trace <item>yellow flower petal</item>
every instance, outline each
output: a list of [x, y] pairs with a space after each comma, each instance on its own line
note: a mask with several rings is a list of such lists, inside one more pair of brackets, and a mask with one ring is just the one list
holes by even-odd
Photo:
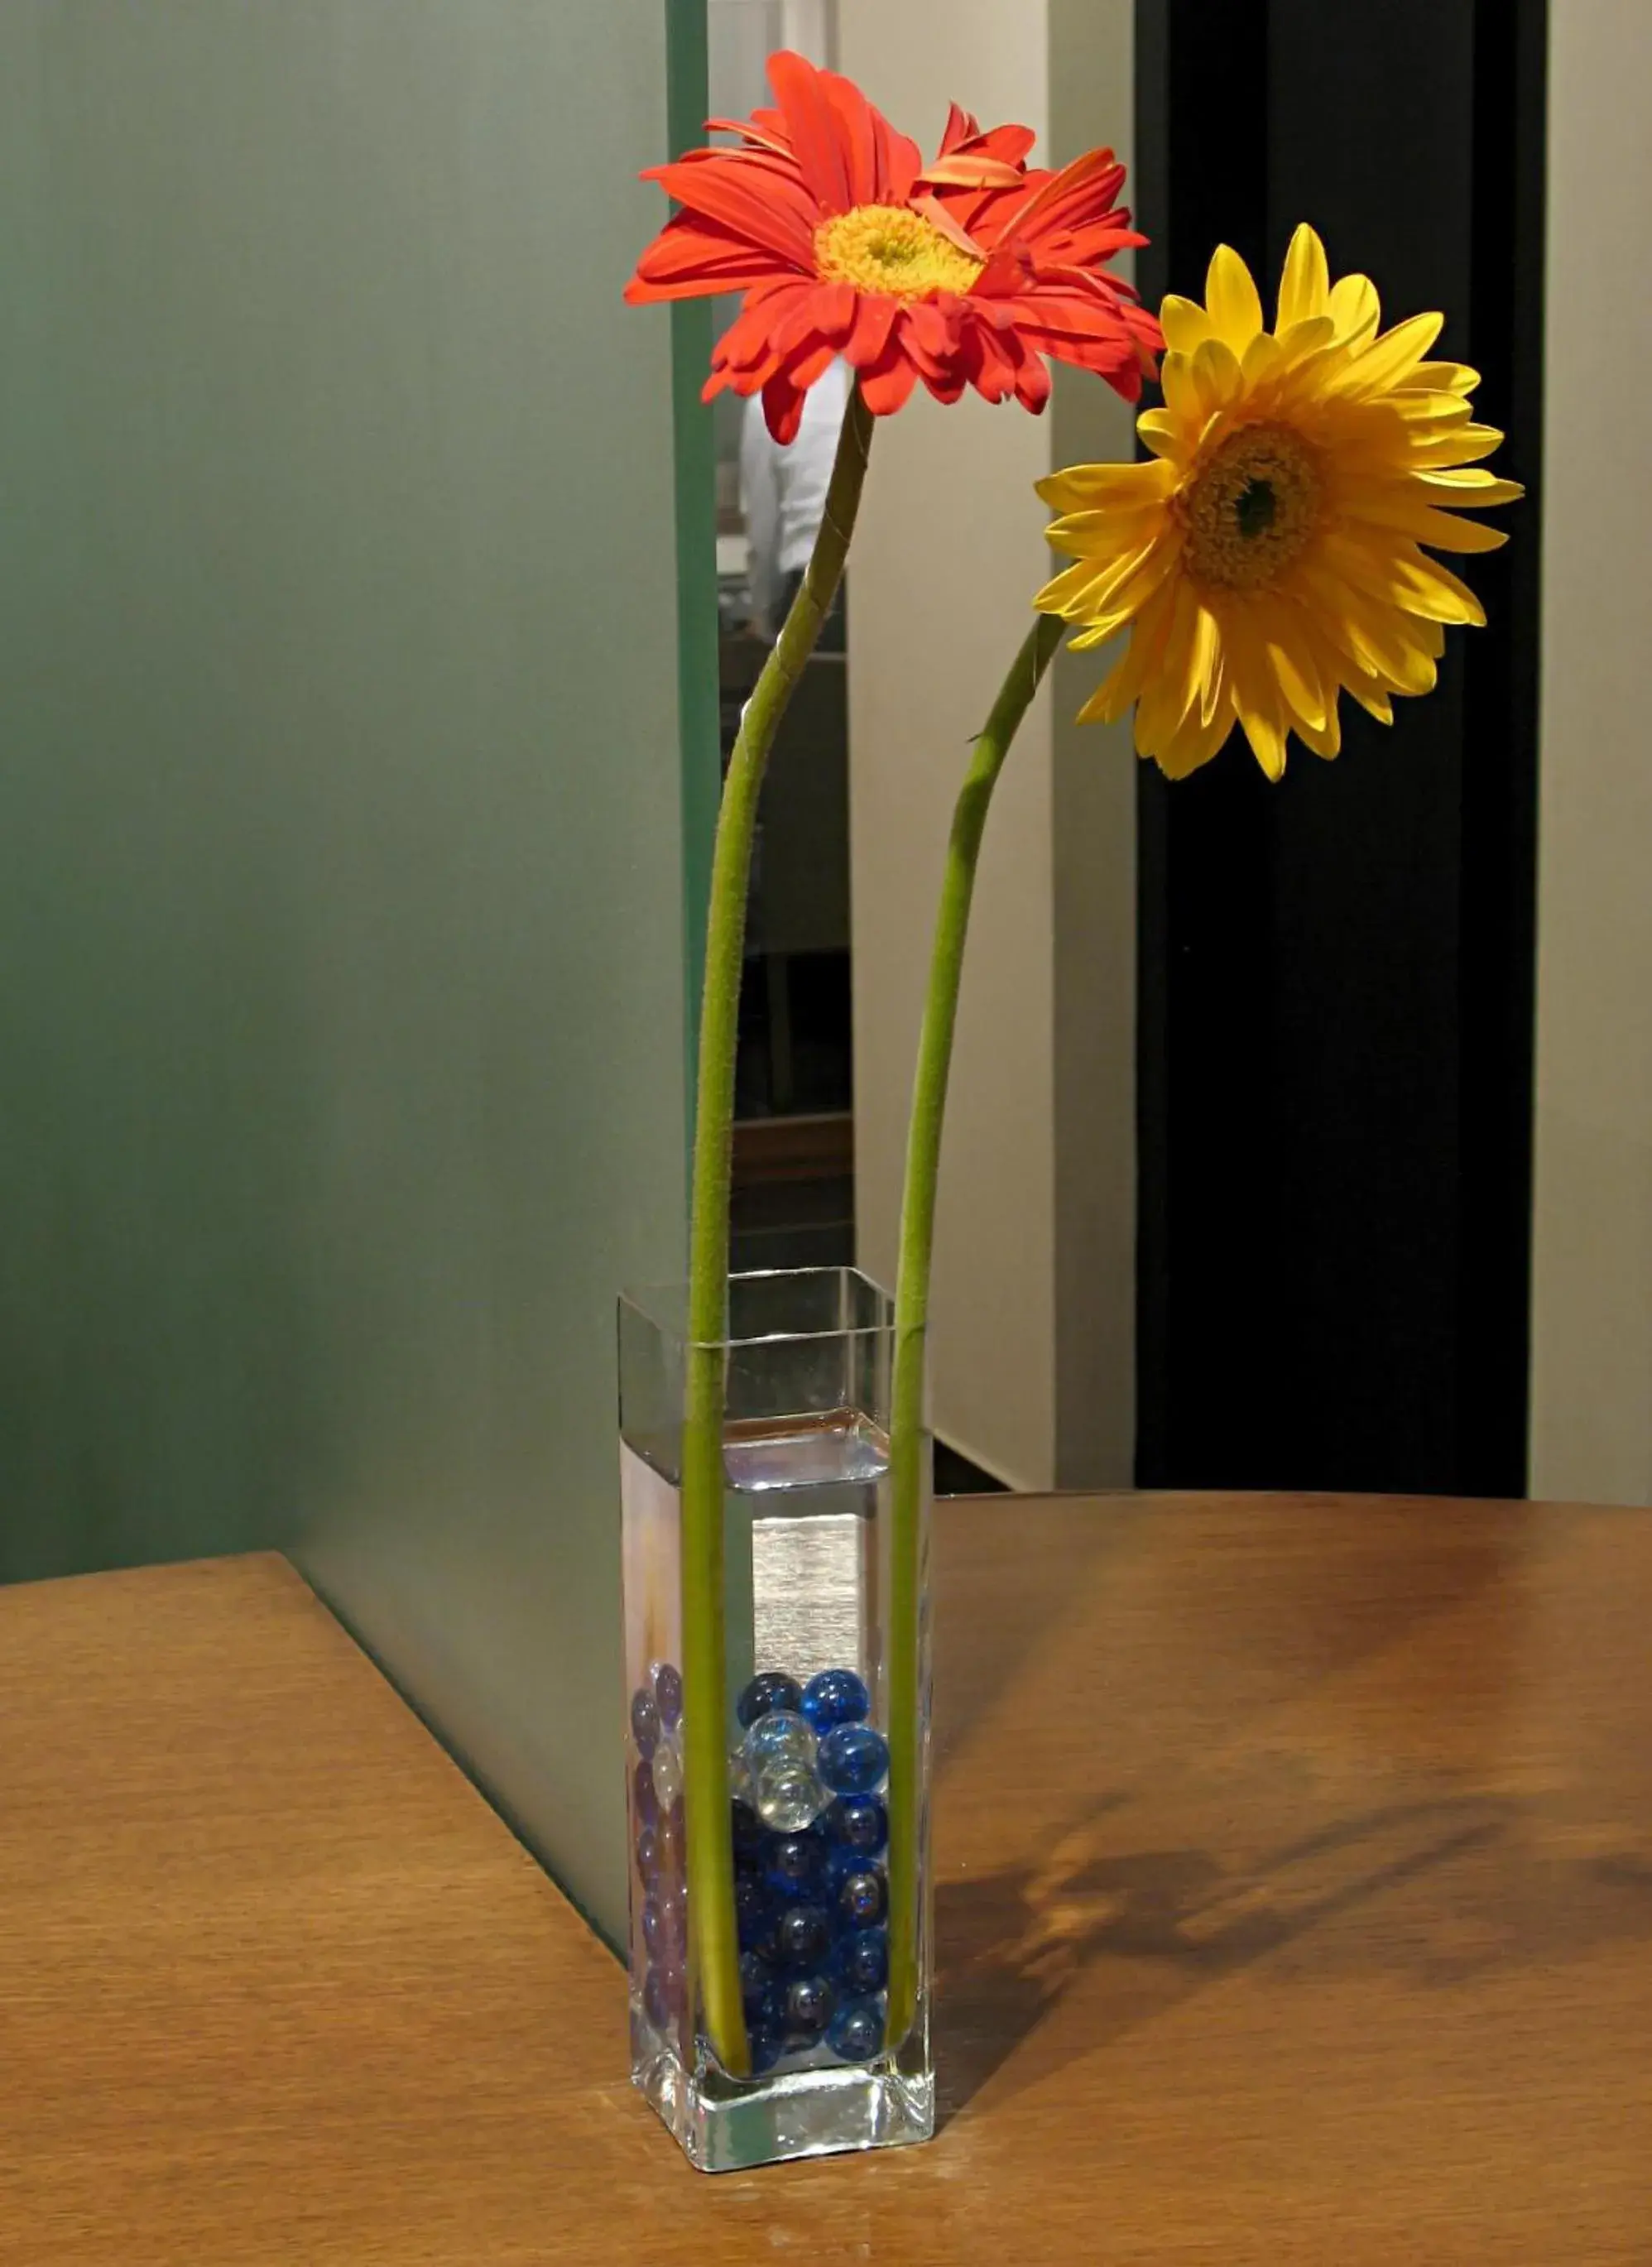
[[1137, 434], [1157, 458], [1178, 463], [1190, 452], [1191, 442], [1183, 422], [1168, 407], [1144, 412], [1137, 420]]
[[1133, 509], [1169, 493], [1174, 483], [1173, 470], [1159, 462], [1089, 465], [1069, 467], [1035, 482], [1035, 492], [1057, 512], [1071, 512], [1120, 507]]
[[1238, 356], [1222, 339], [1210, 338], [1200, 346], [1193, 358], [1193, 379], [1203, 405], [1207, 422], [1231, 404], [1242, 392], [1245, 383]]
[[1480, 373], [1468, 366], [1448, 361], [1423, 362], [1401, 382], [1403, 389], [1415, 388], [1447, 392], [1461, 395], [1471, 394], [1480, 382]]
[[1194, 301], [1172, 294], [1165, 297], [1160, 307], [1160, 320], [1168, 349], [1191, 355], [1211, 334], [1211, 322], [1203, 307]]
[[1186, 777], [1215, 756], [1229, 737], [1236, 720], [1230, 702], [1224, 695], [1210, 720], [1189, 719], [1161, 746], [1149, 748], [1137, 745], [1143, 755], [1150, 755], [1164, 775], [1176, 780]]
[[1263, 328], [1263, 312], [1256, 286], [1244, 260], [1230, 247], [1222, 244], [1213, 255], [1207, 275], [1207, 298], [1210, 323], [1215, 334], [1237, 356], [1242, 356], [1250, 341]]
[[1380, 302], [1375, 288], [1369, 279], [1355, 273], [1341, 278], [1330, 290], [1326, 308], [1334, 323], [1336, 338], [1342, 342], [1362, 343], [1374, 334], [1380, 320]]
[[1326, 315], [1329, 297], [1329, 270], [1324, 246], [1317, 232], [1305, 222], [1295, 230], [1286, 257], [1278, 296], [1276, 329], [1282, 334], [1294, 325]]
[[1134, 704], [1136, 747], [1176, 777], [1210, 759], [1238, 723], [1268, 776], [1282, 776], [1291, 732], [1324, 758], [1339, 752], [1340, 693], [1391, 723], [1394, 695], [1423, 695], [1435, 685], [1448, 627], [1481, 623], [1485, 613], [1473, 591], [1421, 546], [1450, 553], [1494, 548], [1504, 535], [1468, 515], [1517, 499], [1519, 485], [1478, 466], [1501, 437], [1472, 417], [1472, 370], [1428, 356], [1442, 327], [1439, 315], [1415, 315], [1379, 335], [1380, 304], [1370, 279], [1355, 274], [1332, 282], [1318, 238], [1304, 228], [1292, 239], [1270, 333], [1252, 278], [1236, 253], [1219, 247], [1208, 276], [1208, 306], [1174, 297], [1164, 304], [1164, 405], [1137, 421], [1152, 461], [1132, 466], [1079, 466], [1048, 477], [1039, 491], [1057, 511], [1048, 538], [1076, 560], [1044, 588], [1037, 603], [1073, 624], [1075, 650], [1129, 637], [1081, 713], [1086, 721], [1119, 719]]
[[1343, 389], [1356, 398], [1366, 398], [1397, 385], [1423, 358], [1443, 326], [1443, 314], [1427, 312], [1406, 319], [1371, 342], [1349, 366]]
[[1439, 489], [1450, 498], [1455, 508], [1482, 508], [1521, 500], [1525, 492], [1523, 484], [1501, 479], [1478, 466], [1425, 470], [1414, 475], [1418, 483], [1425, 488]]
[[1464, 466], [1492, 453], [1505, 438], [1500, 429], [1464, 421], [1436, 438], [1423, 439], [1413, 445], [1407, 460], [1413, 467]]
[[1298, 718], [1293, 729], [1312, 752], [1326, 759], [1335, 759], [1340, 749], [1340, 718], [1335, 696], [1331, 701], [1326, 719], [1323, 726], [1315, 727]]

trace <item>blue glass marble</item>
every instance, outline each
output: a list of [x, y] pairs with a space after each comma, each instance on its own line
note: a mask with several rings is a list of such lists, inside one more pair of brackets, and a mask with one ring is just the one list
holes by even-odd
[[828, 1902], [834, 1904], [844, 1882], [851, 1876], [865, 1871], [870, 1862], [857, 1851], [841, 1845], [831, 1845], [829, 1848], [826, 1869], [826, 1890]]
[[870, 1712], [870, 1697], [866, 1684], [855, 1671], [846, 1669], [832, 1669], [817, 1673], [804, 1688], [800, 1711], [820, 1735], [838, 1726], [864, 1720]]
[[818, 1829], [772, 1838], [765, 1852], [764, 1876], [769, 1886], [792, 1903], [821, 1903], [826, 1895], [826, 1865], [829, 1845]]
[[660, 1736], [661, 1724], [659, 1711], [652, 1692], [646, 1688], [638, 1688], [632, 1697], [630, 1706], [630, 1722], [633, 1737], [640, 1755], [645, 1758], [652, 1756]]
[[681, 1719], [683, 1691], [680, 1672], [668, 1661], [655, 1664], [652, 1673], [653, 1692], [661, 1724], [667, 1732], [673, 1731]]
[[797, 1904], [782, 1909], [774, 1926], [775, 1956], [779, 1965], [797, 1972], [815, 1968], [825, 1959], [831, 1943], [831, 1928], [825, 1913], [819, 1906]]
[[639, 1826], [652, 1824], [658, 1817], [659, 1805], [653, 1781], [651, 1762], [642, 1758], [635, 1766], [632, 1777], [632, 1811], [634, 1819]]
[[683, 1867], [686, 1845], [686, 1833], [681, 1802], [659, 1816], [654, 1830], [658, 1867], [662, 1874], [674, 1877], [679, 1875]]
[[738, 1874], [734, 1884], [734, 1901], [738, 1943], [744, 1950], [767, 1946], [773, 1939], [776, 1909], [773, 1897], [756, 1875]]
[[752, 2029], [747, 2035], [752, 2073], [754, 2077], [764, 2075], [778, 2063], [784, 2050], [784, 2039], [780, 2028], [764, 2025]]
[[767, 1838], [762, 1823], [755, 1810], [744, 1800], [736, 1797], [731, 1803], [731, 1827], [732, 1845], [738, 1860], [743, 1858], [756, 1859], [764, 1849]]
[[833, 1970], [848, 1994], [857, 1997], [877, 1992], [885, 1987], [888, 1968], [888, 1948], [886, 1932], [880, 1927], [851, 1932], [841, 1938], [833, 1954]]
[[884, 2009], [875, 1999], [863, 1998], [844, 2001], [837, 2008], [827, 2028], [827, 2043], [834, 2052], [847, 2061], [862, 2062], [872, 2059], [883, 2050], [885, 2022]]
[[786, 1989], [784, 2005], [785, 2030], [789, 2037], [801, 2043], [813, 2043], [827, 2029], [834, 2011], [837, 1998], [829, 1979], [819, 1974], [794, 1977]]
[[854, 1794], [839, 1796], [826, 1815], [823, 1823], [832, 1839], [868, 1859], [877, 1856], [886, 1845], [888, 1830], [886, 1813], [882, 1801], [873, 1794]]
[[683, 2005], [685, 1980], [681, 1970], [664, 1967], [650, 1967], [646, 1976], [642, 1997], [644, 2012], [651, 2026], [657, 2031], [668, 2030]]
[[885, 1919], [887, 1910], [886, 1887], [882, 1869], [871, 1868], [851, 1874], [841, 1882], [835, 1907], [841, 1922], [859, 1930], [874, 1926]]
[[660, 1916], [663, 1943], [666, 1955], [672, 1964], [681, 1964], [687, 1949], [687, 1903], [685, 1885], [679, 1881], [662, 1881], [654, 1900]]
[[782, 1992], [781, 1985], [768, 1962], [755, 1949], [742, 1953], [739, 1966], [743, 2008], [749, 2027], [778, 2029], [782, 2020]]
[[775, 1710], [797, 1712], [802, 1699], [802, 1689], [796, 1680], [778, 1671], [761, 1671], [748, 1683], [738, 1697], [736, 1712], [741, 1726], [749, 1728], [761, 1717]]
[[870, 1792], [879, 1786], [887, 1774], [889, 1757], [887, 1745], [881, 1735], [867, 1725], [853, 1724], [836, 1727], [819, 1742], [817, 1761], [818, 1774], [835, 1794], [859, 1794]]
[[645, 1886], [650, 1887], [659, 1880], [660, 1867], [657, 1830], [654, 1825], [645, 1825], [636, 1837], [635, 1855], [638, 1874]]
[[644, 1902], [642, 1917], [642, 1929], [645, 1946], [650, 1960], [657, 1959], [666, 1949], [664, 1924], [662, 1908], [656, 1898], [650, 1897]]
[[656, 1747], [650, 1765], [657, 1801], [665, 1808], [678, 1804], [682, 1798], [684, 1788], [684, 1772], [681, 1756], [676, 1742], [662, 1735]]

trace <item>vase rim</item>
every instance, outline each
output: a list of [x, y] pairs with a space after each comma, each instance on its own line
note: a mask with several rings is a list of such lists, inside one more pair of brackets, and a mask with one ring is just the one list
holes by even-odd
[[[877, 1280], [852, 1265], [738, 1271], [726, 1279], [731, 1301], [773, 1310], [764, 1315], [765, 1328], [741, 1328], [737, 1310], [733, 1326], [718, 1339], [691, 1341], [703, 1346], [724, 1347], [794, 1341], [870, 1338], [890, 1334], [893, 1326], [893, 1297]], [[687, 1284], [680, 1280], [630, 1287], [620, 1292], [618, 1302], [653, 1330], [685, 1346], [690, 1343], [686, 1324]], [[795, 1289], [800, 1307], [806, 1308], [811, 1293], [827, 1295], [835, 1285], [839, 1310], [836, 1320], [803, 1314], [794, 1326], [784, 1322], [787, 1291]]]

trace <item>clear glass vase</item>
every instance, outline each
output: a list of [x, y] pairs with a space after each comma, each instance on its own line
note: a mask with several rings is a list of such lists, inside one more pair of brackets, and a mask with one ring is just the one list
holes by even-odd
[[[926, 1434], [906, 1515], [894, 1516], [889, 1431], [894, 1336], [890, 1297], [857, 1271], [834, 1268], [736, 1276], [728, 1284], [729, 1338], [716, 1351], [723, 1383], [720, 1754], [727, 1757], [725, 1786], [690, 1784], [704, 1745], [687, 1742], [682, 1678], [685, 1582], [681, 1495], [687, 1362], [682, 1288], [628, 1294], [619, 1305], [633, 2078], [695, 2165], [708, 2171], [929, 2139], [935, 2117], [929, 2046], [929, 1654], [927, 1571], [931, 1464]], [[721, 1985], [709, 1972], [720, 1955], [707, 1937], [706, 1837], [727, 1836], [721, 1879], [732, 1908]], [[719, 2036], [707, 2013], [738, 1987], [741, 2035]], [[690, 1808], [696, 1816], [696, 1868], [686, 1861]], [[891, 1880], [908, 1885], [892, 1911]]]

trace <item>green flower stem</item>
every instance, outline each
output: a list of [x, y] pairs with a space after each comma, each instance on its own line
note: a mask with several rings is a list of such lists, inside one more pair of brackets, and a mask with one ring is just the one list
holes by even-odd
[[907, 1141], [899, 1235], [892, 1403], [888, 1645], [890, 1966], [888, 2037], [899, 2043], [910, 2029], [915, 2014], [919, 1948], [919, 1858], [923, 1801], [922, 1764], [926, 1728], [921, 1722], [919, 1683], [922, 1584], [920, 1522], [923, 1477], [925, 1349], [942, 1133], [968, 923], [980, 847], [993, 791], [1014, 737], [1064, 633], [1060, 619], [1040, 615], [1011, 664], [980, 736], [955, 808], [934, 938]]
[[846, 411], [822, 522], [802, 585], [745, 712], [729, 767], [716, 827], [707, 935], [693, 1168], [686, 1395], [681, 1491], [682, 1671], [687, 1887], [697, 1982], [711, 2043], [726, 2070], [741, 2076], [750, 2068], [738, 1975], [726, 1747], [723, 1438], [732, 1126], [738, 1007], [750, 869], [760, 789], [775, 737], [837, 591], [865, 477], [873, 421], [856, 384]]

